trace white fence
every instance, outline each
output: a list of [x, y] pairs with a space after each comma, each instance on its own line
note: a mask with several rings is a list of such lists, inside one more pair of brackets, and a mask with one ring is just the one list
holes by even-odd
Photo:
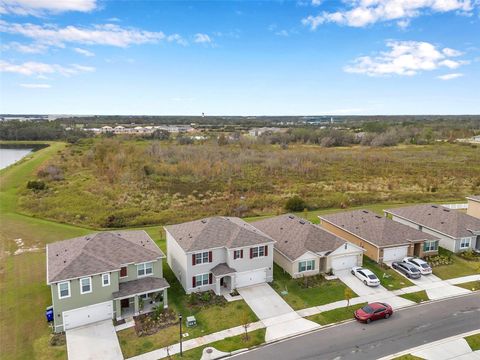
[[456, 209], [454, 210], [464, 209], [468, 209], [468, 205], [467, 203], [464, 203], [460, 204], [444, 204], [441, 206], [451, 209]]

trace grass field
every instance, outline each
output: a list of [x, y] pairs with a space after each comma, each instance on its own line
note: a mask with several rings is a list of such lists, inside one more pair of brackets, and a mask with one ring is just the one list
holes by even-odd
[[475, 351], [480, 350], [480, 334], [477, 334], [466, 337], [465, 339], [473, 351]]
[[407, 294], [400, 295], [400, 297], [410, 300], [414, 302], [419, 303], [424, 301], [428, 301], [429, 299], [427, 294], [426, 291], [418, 291], [420, 292], [416, 292]]
[[367, 303], [360, 303], [362, 304], [352, 305], [348, 307], [339, 308], [314, 315], [307, 317], [306, 319], [313, 321], [321, 325], [325, 325], [342, 321], [350, 319], [354, 319], [354, 314], [355, 310], [359, 309], [367, 305]]
[[388, 290], [397, 290], [409, 286], [413, 285], [410, 281], [389, 267], [388, 269], [382, 267], [378, 264], [372, 260], [365, 256], [364, 255], [363, 262], [363, 267], [371, 270], [380, 280], [382, 285]]
[[480, 262], [467, 261], [459, 256], [454, 254], [447, 250], [440, 248], [439, 250], [439, 254], [450, 256], [453, 262], [452, 264], [439, 266], [433, 268], [433, 274], [445, 280], [459, 277], [471, 275], [480, 273]]

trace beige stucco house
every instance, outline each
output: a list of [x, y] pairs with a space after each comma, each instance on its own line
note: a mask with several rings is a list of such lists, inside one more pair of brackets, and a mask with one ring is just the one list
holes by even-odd
[[475, 195], [477, 196], [471, 196], [467, 197], [468, 203], [467, 214], [476, 218], [480, 219], [480, 195]]

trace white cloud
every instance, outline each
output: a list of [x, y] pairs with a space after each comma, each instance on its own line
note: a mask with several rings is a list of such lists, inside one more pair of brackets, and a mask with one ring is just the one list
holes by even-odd
[[439, 76], [436, 78], [443, 80], [450, 80], [458, 78], [464, 76], [462, 73], [449, 73], [451, 74], [447, 74]]
[[6, 72], [19, 74], [27, 76], [39, 76], [37, 77], [45, 76], [45, 74], [60, 74], [64, 76], [69, 76], [78, 74], [86, 72], [90, 72], [95, 71], [95, 68], [88, 66], [73, 64], [67, 67], [56, 64], [50, 64], [31, 61], [19, 64], [15, 64], [7, 61], [0, 60], [0, 72]]
[[3, 50], [8, 50], [17, 51], [23, 53], [32, 54], [36, 54], [45, 52], [47, 50], [47, 46], [46, 46], [42, 44], [34, 43], [28, 44], [24, 44], [16, 42], [11, 42], [9, 43], [1, 46], [2, 51]]
[[197, 43], [211, 43], [212, 41], [212, 40], [209, 35], [201, 33], [198, 33], [194, 35], [194, 42]]
[[[404, 76], [411, 76], [423, 71], [431, 71], [440, 68], [445, 67], [453, 69], [469, 62], [466, 61], [448, 59], [454, 55], [447, 55], [444, 50], [439, 49], [434, 45], [427, 42], [407, 41], [387, 41], [387, 47], [391, 50], [383, 52], [376, 56], [363, 56], [354, 60], [351, 65], [344, 67], [344, 72], [364, 74], [371, 76], [378, 76], [394, 74]], [[458, 51], [451, 49], [448, 53], [457, 55]]]
[[88, 50], [80, 48], [74, 48], [73, 50], [78, 53], [87, 57], [92, 57], [96, 55], [92, 52]]
[[94, 25], [90, 27], [79, 27], [73, 26], [59, 27], [55, 25], [37, 25], [28, 23], [24, 24], [14, 23], [10, 23], [0, 20], [0, 32], [21, 35], [25, 37], [33, 39], [39, 43], [55, 46], [64, 47], [64, 43], [75, 43], [93, 45], [107, 45], [119, 47], [127, 47], [134, 44], [156, 43], [162, 40], [172, 42], [176, 42], [184, 45], [185, 41], [179, 34], [166, 35], [162, 32], [156, 32], [146, 31], [130, 27], [126, 28], [121, 27], [115, 24]]
[[442, 13], [456, 11], [464, 14], [472, 11], [476, 3], [471, 0], [346, 0], [348, 8], [334, 12], [323, 12], [316, 16], [312, 15], [308, 16], [302, 20], [302, 24], [309, 27], [314, 30], [320, 25], [326, 23], [334, 23], [354, 27], [362, 27], [379, 22], [397, 20], [398, 25], [402, 27], [409, 26], [405, 20], [416, 17], [428, 12], [435, 12]]
[[42, 16], [46, 13], [61, 13], [71, 11], [88, 12], [93, 10], [97, 7], [96, 0], [1, 0], [0, 5], [0, 13], [6, 14]]
[[20, 84], [21, 87], [32, 89], [45, 88], [51, 88], [51, 85], [49, 84], [32, 83], [28, 83], [26, 84]]
[[317, 6], [321, 5], [323, 0], [311, 0], [312, 7], [313, 6]]
[[286, 30], [282, 30], [275, 32], [275, 35], [279, 36], [288, 37], [289, 35], [288, 31]]

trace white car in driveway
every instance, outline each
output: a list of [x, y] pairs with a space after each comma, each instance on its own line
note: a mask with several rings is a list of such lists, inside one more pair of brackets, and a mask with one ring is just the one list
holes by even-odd
[[380, 281], [376, 275], [371, 271], [367, 269], [360, 267], [353, 267], [351, 270], [351, 274], [355, 276], [362, 281], [365, 285], [373, 287], [378, 286], [380, 285]]
[[407, 263], [412, 265], [419, 270], [422, 275], [427, 275], [432, 273], [432, 270], [428, 263], [421, 259], [412, 257], [407, 257], [403, 259], [403, 262]]

